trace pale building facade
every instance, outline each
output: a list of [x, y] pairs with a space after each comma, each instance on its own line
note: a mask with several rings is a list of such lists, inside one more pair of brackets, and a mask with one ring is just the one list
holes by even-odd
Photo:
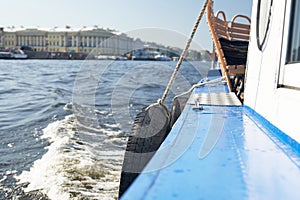
[[97, 27], [92, 28], [88, 28], [74, 29], [67, 27], [63, 29], [57, 27], [50, 29], [41, 29], [37, 28], [29, 29], [21, 29], [17, 30], [13, 29], [9, 29], [7, 30], [2, 28], [0, 31], [0, 47], [5, 48], [17, 48], [28, 47], [35, 51], [60, 52], [74, 52], [89, 53], [93, 51], [100, 54], [113, 55], [120, 55], [130, 51], [134, 49], [136, 45], [136, 41], [124, 34], [119, 34], [112, 30], [108, 29], [97, 28]]

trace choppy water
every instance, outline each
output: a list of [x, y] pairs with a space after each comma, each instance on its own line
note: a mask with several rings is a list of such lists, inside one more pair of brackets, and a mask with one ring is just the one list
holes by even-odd
[[[134, 117], [140, 109], [154, 102], [161, 97], [176, 62], [102, 61], [72, 61], [50, 60], [27, 60], [23, 61], [11, 60], [0, 60], [0, 199], [117, 199], [119, 178], [126, 141]], [[210, 64], [201, 62], [184, 62], [179, 78], [172, 90], [171, 96], [187, 90], [191, 83], [196, 83], [206, 72]], [[172, 98], [168, 98], [167, 103], [170, 104]]]

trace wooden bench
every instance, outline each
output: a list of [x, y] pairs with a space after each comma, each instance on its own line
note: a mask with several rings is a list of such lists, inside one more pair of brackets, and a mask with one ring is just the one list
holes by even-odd
[[222, 75], [226, 77], [227, 85], [228, 83], [229, 90], [235, 92], [241, 101], [243, 101], [244, 77], [246, 66], [248, 45], [250, 36], [250, 25], [251, 21], [249, 17], [242, 15], [235, 15], [232, 20], [228, 22], [225, 14], [223, 11], [218, 11], [215, 15], [210, 2], [207, 8], [207, 20], [212, 37], [214, 45], [215, 50], [222, 73]]

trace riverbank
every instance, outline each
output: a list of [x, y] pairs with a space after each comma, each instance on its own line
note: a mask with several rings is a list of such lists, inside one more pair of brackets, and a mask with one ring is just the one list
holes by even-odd
[[24, 52], [28, 55], [28, 59], [55, 59], [72, 60], [83, 60], [87, 58], [88, 54], [84, 53], [70, 52], [42, 52], [30, 51], [26, 51]]

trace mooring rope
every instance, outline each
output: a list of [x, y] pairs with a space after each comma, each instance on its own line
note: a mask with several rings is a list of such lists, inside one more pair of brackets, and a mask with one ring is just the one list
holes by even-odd
[[188, 90], [187, 91], [175, 96], [174, 99], [187, 94], [192, 92], [193, 90], [193, 89], [209, 84], [221, 82], [225, 80], [225, 76], [211, 80], [206, 81], [201, 83], [195, 84]]
[[162, 97], [159, 101], [160, 104], [164, 104], [164, 102], [175, 80], [177, 74], [179, 70], [189, 48], [192, 40], [195, 34], [198, 27], [203, 16], [207, 6], [210, 0], [206, 0], [197, 19], [190, 36], [183, 51], [180, 56], [176, 66], [174, 70], [167, 86]]

